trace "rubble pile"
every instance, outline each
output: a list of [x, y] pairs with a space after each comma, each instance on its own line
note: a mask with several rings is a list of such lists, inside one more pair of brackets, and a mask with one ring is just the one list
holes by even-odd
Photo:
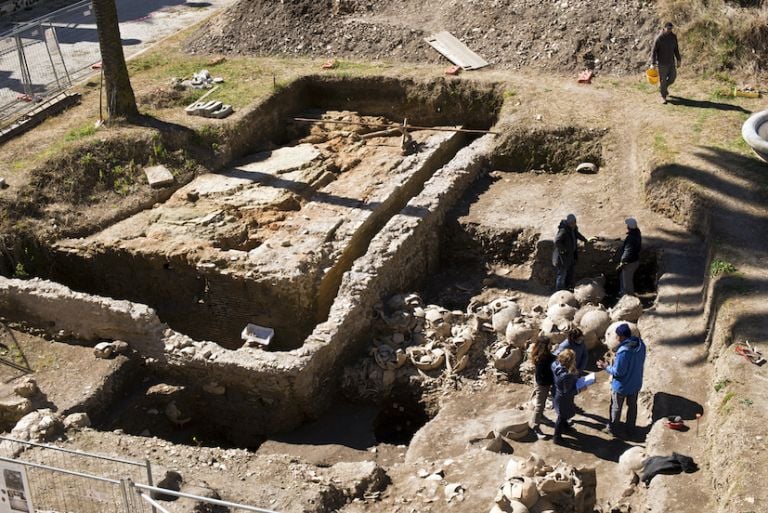
[[[427, 379], [455, 376], [490, 362], [497, 371], [504, 373], [522, 372], [526, 376], [532, 371], [526, 366], [520, 369], [531, 342], [538, 335], [549, 336], [553, 347], [565, 340], [570, 330], [579, 327], [582, 331], [589, 351], [604, 343], [612, 350], [617, 344], [615, 329], [619, 322], [627, 322], [635, 335], [639, 335], [636, 323], [643, 309], [640, 301], [632, 296], [624, 296], [613, 309], [608, 310], [600, 303], [605, 297], [603, 277], [580, 280], [573, 292], [564, 290], [553, 293], [545, 306], [539, 305], [525, 312], [514, 296], [499, 297], [487, 302], [471, 301], [466, 311], [450, 310], [434, 304], [426, 304], [418, 294], [398, 294], [377, 305], [369, 355], [345, 369], [342, 387], [354, 397], [369, 399], [384, 396], [398, 380], [406, 381], [415, 374]], [[477, 366], [471, 365], [476, 356]]]
[[[482, 337], [478, 316], [460, 311], [451, 311], [436, 305], [425, 305], [418, 294], [403, 295], [392, 296], [385, 304], [381, 303], [376, 307], [376, 321], [368, 359], [364, 359], [363, 364], [368, 372], [362, 372], [386, 388], [394, 383], [397, 373], [402, 371], [406, 374], [415, 370], [423, 374], [439, 370], [441, 374], [451, 375], [460, 373], [467, 367], [470, 357], [469, 352], [475, 342]], [[351, 379], [350, 371], [345, 377]]]
[[534, 453], [527, 459], [512, 456], [506, 467], [504, 480], [496, 496], [490, 513], [527, 513], [532, 512], [549, 513], [592, 513], [596, 503], [596, 469], [584, 467], [575, 468], [561, 461], [553, 467], [547, 464], [542, 458]]

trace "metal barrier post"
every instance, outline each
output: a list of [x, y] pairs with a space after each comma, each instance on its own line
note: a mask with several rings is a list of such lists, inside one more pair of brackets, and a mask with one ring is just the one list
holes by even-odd
[[[154, 486], [151, 467], [151, 463], [149, 459], [145, 459], [146, 468], [147, 474], [147, 484], [150, 486]], [[153, 502], [149, 502], [152, 506], [152, 513], [157, 513], [156, 507], [155, 506]]]
[[24, 89], [24, 93], [31, 99], [33, 98], [31, 86], [31, 78], [27, 64], [22, 41], [20, 36], [16, 35], [14, 38], [16, 45], [19, 61], [20, 70], [22, 75], [22, 81]]
[[52, 72], [57, 85], [57, 89], [62, 89], [62, 87], [56, 68], [51, 51], [51, 37], [53, 37], [53, 44], [56, 44], [55, 33], [55, 27], [49, 23], [49, 28], [44, 30], [42, 24], [40, 25], [39, 30], [42, 36], [51, 67]]
[[123, 500], [124, 509], [125, 513], [132, 513], [132, 512], [128, 495], [128, 487], [127, 483], [128, 479], [120, 479], [120, 487], [121, 493]]

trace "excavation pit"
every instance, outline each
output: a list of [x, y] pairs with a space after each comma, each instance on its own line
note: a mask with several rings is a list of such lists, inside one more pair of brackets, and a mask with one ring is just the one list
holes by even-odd
[[[488, 128], [495, 118], [501, 101], [493, 87], [448, 82], [416, 83], [389, 79], [327, 80], [309, 77], [296, 81], [244, 115], [223, 145], [222, 158], [234, 164], [222, 164], [222, 171], [203, 175], [178, 190], [166, 201], [86, 237], [56, 241], [37, 266], [41, 275], [80, 291], [149, 305], [157, 311], [162, 322], [196, 340], [211, 340], [230, 350], [240, 348], [242, 328], [251, 323], [274, 329], [275, 335], [268, 351], [287, 351], [299, 348], [318, 323], [326, 319], [342, 277], [355, 259], [363, 255], [372, 237], [422, 189], [424, 182], [473, 138], [469, 134], [449, 130], [455, 127]], [[412, 142], [405, 156], [399, 130], [378, 133], [382, 126], [395, 127], [405, 119], [425, 129], [408, 130]], [[318, 123], [298, 122], [296, 118], [318, 119]]]
[[[236, 163], [183, 186], [167, 201], [84, 238], [56, 241], [48, 252], [38, 251], [40, 275], [56, 281], [4, 280], [0, 289], [2, 312], [89, 341], [124, 340], [143, 358], [149, 376], [165, 383], [194, 383], [205, 390], [224, 390], [225, 397], [202, 401], [204, 415], [226, 430], [216, 436], [247, 448], [263, 434], [286, 432], [321, 415], [336, 398], [341, 367], [364, 349], [376, 302], [397, 290], [411, 289], [434, 269], [439, 255], [439, 233], [448, 211], [477, 177], [492, 145], [493, 137], [436, 129], [442, 127], [490, 128], [502, 102], [496, 86], [459, 81], [414, 82], [391, 79], [323, 80], [311, 77], [294, 82], [243, 116], [222, 142], [222, 160]], [[363, 138], [366, 132], [338, 122], [368, 119], [380, 122], [405, 120], [425, 128], [411, 131], [418, 151], [402, 156], [399, 134]], [[271, 351], [241, 345], [240, 332], [248, 322], [276, 329]], [[289, 120], [300, 116], [324, 117], [322, 124], [294, 124]]]
[[[454, 132], [412, 131], [411, 135], [420, 148], [417, 154], [402, 157], [397, 137], [378, 137], [362, 139], [345, 125], [340, 130], [331, 124], [313, 127], [305, 142], [251, 155], [226, 172], [202, 175], [177, 191], [167, 202], [125, 220], [87, 238], [60, 241], [54, 246], [52, 278], [81, 291], [152, 305], [169, 326], [197, 340], [212, 340], [231, 350], [242, 346], [241, 331], [249, 322], [275, 329], [275, 337], [268, 350], [289, 350], [299, 347], [317, 323], [323, 320], [335, 295], [341, 274], [347, 270], [351, 259], [363, 253], [370, 238], [421, 186], [438, 164], [456, 153], [464, 137]], [[382, 119], [361, 118], [353, 114], [329, 112], [323, 117], [381, 124]]]

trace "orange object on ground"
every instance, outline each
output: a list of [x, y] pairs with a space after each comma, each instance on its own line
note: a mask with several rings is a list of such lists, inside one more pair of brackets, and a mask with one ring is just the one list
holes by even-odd
[[456, 65], [446, 69], [445, 72], [446, 75], [452, 75], [454, 76], [459, 75], [462, 69], [460, 66]]
[[579, 83], [591, 84], [591, 81], [594, 76], [594, 73], [590, 70], [583, 70], [579, 75], [577, 81]]
[[331, 59], [322, 64], [322, 68], [325, 69], [331, 69], [336, 67], [337, 66], [337, 62], [335, 59]]

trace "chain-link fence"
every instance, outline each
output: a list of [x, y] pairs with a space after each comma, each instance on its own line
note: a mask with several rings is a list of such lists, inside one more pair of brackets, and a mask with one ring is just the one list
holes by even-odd
[[64, 90], [75, 81], [92, 73], [92, 65], [100, 61], [100, 54], [94, 14], [89, 0], [84, 0], [21, 25], [9, 32], [0, 35], [0, 124], [6, 124], [40, 102]]
[[[151, 467], [148, 461], [139, 462], [41, 444], [0, 436], [0, 465], [4, 470], [10, 466], [10, 471], [18, 471], [15, 466], [22, 465], [25, 469], [28, 493], [37, 511], [75, 512], [80, 513], [124, 513], [126, 509], [126, 494], [121, 483], [122, 479], [131, 479], [141, 482], [152, 482]], [[151, 507], [145, 507], [147, 513], [151, 511]]]
[[199, 504], [198, 510], [213, 513], [278, 513], [272, 510], [183, 493], [153, 486], [151, 465], [148, 460], [141, 462], [31, 442], [0, 436], [0, 511], [7, 511], [2, 503], [7, 503], [13, 512], [35, 513], [170, 513], [166, 506], [170, 502], [181, 500]]

